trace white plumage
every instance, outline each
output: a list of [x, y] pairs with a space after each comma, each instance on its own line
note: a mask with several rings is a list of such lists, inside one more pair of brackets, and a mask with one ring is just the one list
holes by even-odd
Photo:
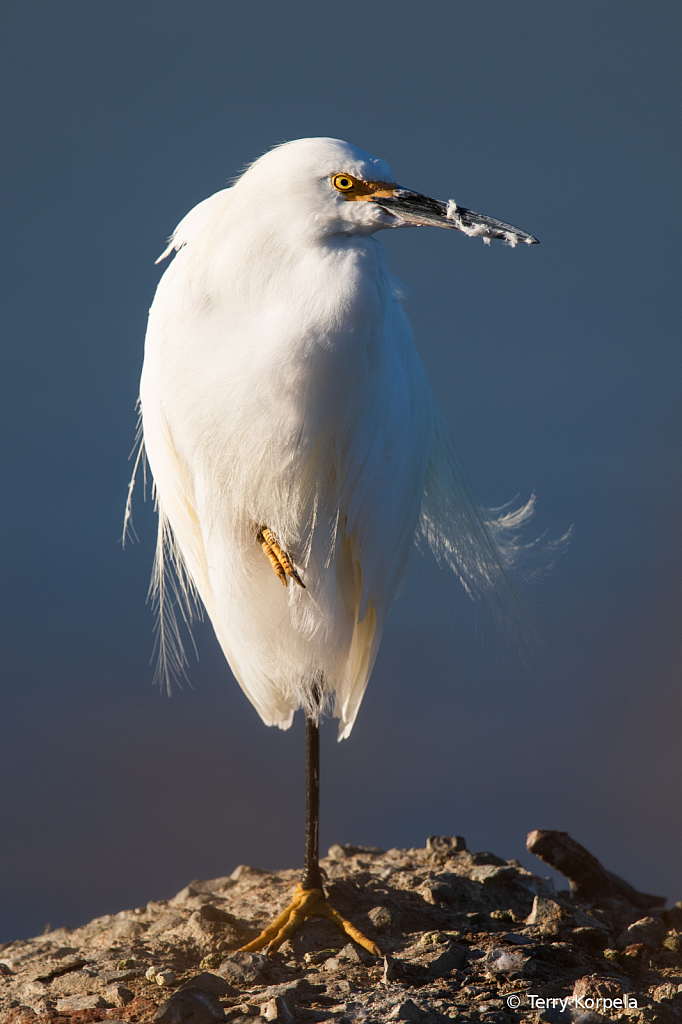
[[[400, 286], [387, 270], [385, 252], [373, 234], [382, 228], [434, 222], [390, 203], [390, 194], [416, 196], [396, 187], [388, 165], [355, 147], [333, 139], [308, 139], [282, 145], [255, 162], [234, 185], [199, 204], [180, 223], [163, 258], [178, 250], [161, 280], [150, 312], [140, 393], [145, 450], [154, 476], [160, 526], [154, 584], [160, 607], [161, 670], [166, 675], [183, 664], [173, 606], [198, 594], [238, 682], [266, 724], [289, 728], [296, 708], [312, 709], [314, 684], [322, 688], [323, 705], [340, 719], [339, 738], [350, 733], [372, 669], [389, 607], [404, 585], [411, 545], [421, 537], [472, 592], [506, 588], [506, 571], [516, 555], [515, 531], [533, 508], [488, 520], [466, 495], [448, 429], [427, 382], [399, 296]], [[298, 568], [307, 589], [281, 585], [256, 539], [266, 525]], [[368, 195], [351, 202], [331, 181], [339, 173], [386, 186], [387, 201]], [[168, 593], [169, 562], [178, 574]]]

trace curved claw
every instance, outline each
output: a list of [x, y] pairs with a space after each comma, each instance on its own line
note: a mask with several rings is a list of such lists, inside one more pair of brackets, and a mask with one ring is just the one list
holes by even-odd
[[270, 562], [277, 576], [286, 588], [288, 575], [303, 589], [306, 588], [287, 553], [280, 547], [271, 531], [266, 527], [262, 527], [257, 534], [257, 538]]

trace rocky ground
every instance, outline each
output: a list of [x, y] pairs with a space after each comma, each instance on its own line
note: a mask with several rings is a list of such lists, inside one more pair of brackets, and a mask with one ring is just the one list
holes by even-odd
[[216, 1022], [357, 1022], [412, 1021], [427, 1024], [450, 1021], [508, 1024], [519, 1021], [576, 1022], [587, 1024], [603, 1020], [682, 1022], [682, 904], [664, 911], [659, 898], [639, 893], [611, 874], [564, 833], [536, 832], [529, 835], [529, 846], [570, 877], [573, 889], [556, 892], [551, 882], [490, 853], [470, 853], [460, 837], [431, 837], [423, 849], [394, 850], [333, 846], [323, 862], [329, 897], [338, 910], [378, 944], [386, 956], [378, 960], [350, 942], [328, 921], [311, 918], [272, 958], [237, 951], [287, 904], [299, 874], [295, 871], [265, 872], [241, 865], [228, 877], [191, 883], [173, 898], [97, 919], [76, 930], [65, 928], [0, 946], [0, 1024], [93, 1024], [98, 1021], [170, 1024], [212, 1024]]

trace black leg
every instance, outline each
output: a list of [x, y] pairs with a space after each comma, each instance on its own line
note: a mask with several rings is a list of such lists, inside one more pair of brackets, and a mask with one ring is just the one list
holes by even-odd
[[302, 889], [323, 889], [319, 863], [319, 720], [306, 715], [306, 828], [304, 870], [301, 882]]

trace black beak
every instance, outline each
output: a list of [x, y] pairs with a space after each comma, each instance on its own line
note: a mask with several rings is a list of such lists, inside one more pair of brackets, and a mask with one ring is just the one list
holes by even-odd
[[485, 239], [503, 239], [514, 247], [517, 243], [538, 244], [537, 238], [507, 223], [474, 212], [458, 205], [451, 200], [447, 203], [436, 200], [407, 189], [398, 188], [390, 195], [383, 195], [371, 200], [408, 225], [428, 225], [458, 230], [470, 236], [479, 236]]

